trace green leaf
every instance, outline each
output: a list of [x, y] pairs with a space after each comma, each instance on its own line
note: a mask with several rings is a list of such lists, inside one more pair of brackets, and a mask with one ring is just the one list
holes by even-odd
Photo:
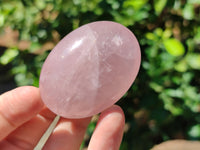
[[171, 97], [174, 97], [179, 98], [183, 97], [184, 94], [182, 90], [178, 89], [174, 90], [176, 89], [167, 89], [165, 90], [165, 94], [166, 94]]
[[195, 42], [193, 38], [189, 38], [189, 40], [188, 38], [186, 42], [188, 49], [188, 51], [192, 51], [190, 52], [194, 51], [195, 47]]
[[156, 91], [157, 92], [162, 92], [163, 88], [163, 87], [158, 84], [154, 82], [150, 82], [150, 87]]
[[187, 62], [191, 68], [200, 70], [200, 54], [199, 54], [191, 53], [193, 54], [188, 54], [186, 57]]
[[200, 4], [200, 0], [188, 0], [188, 3], [193, 4]]
[[0, 62], [2, 65], [6, 65], [12, 61], [18, 54], [19, 53], [18, 50], [13, 48], [14, 49], [7, 49], [4, 53], [0, 58]]
[[194, 11], [194, 7], [193, 4], [186, 4], [183, 10], [183, 17], [188, 20], [192, 20], [194, 17], [194, 13], [195, 15]]
[[193, 39], [195, 40], [193, 41], [197, 44], [200, 44], [200, 27], [198, 27], [195, 32], [196, 32], [196, 34]]
[[30, 47], [30, 51], [33, 52], [40, 49], [41, 48], [41, 44], [36, 42], [32, 42]]
[[183, 72], [187, 71], [188, 67], [186, 60], [185, 59], [180, 61], [176, 64], [175, 64], [174, 68], [179, 72]]
[[148, 40], [156, 40], [156, 36], [152, 33], [148, 32], [145, 36]]
[[164, 31], [162, 35], [163, 40], [164, 39], [168, 39], [172, 34], [172, 30], [171, 29], [168, 29], [164, 30]]
[[174, 38], [170, 38], [172, 39], [168, 39], [163, 42], [164, 45], [166, 50], [167, 50], [168, 53], [174, 56], [180, 56], [184, 54], [185, 53], [185, 49], [182, 43], [176, 39]]
[[157, 15], [159, 15], [163, 10], [167, 2], [167, 0], [154, 0], [154, 8], [156, 12]]
[[136, 10], [138, 10], [142, 8], [148, 1], [149, 0], [126, 0], [123, 5], [124, 8], [125, 6], [125, 8], [129, 6], [131, 6]]
[[167, 93], [168, 93], [167, 89], [166, 91], [163, 91], [160, 95], [160, 96], [162, 99], [163, 100], [165, 109], [168, 110], [175, 116], [181, 115], [183, 113], [183, 109], [174, 105], [174, 99], [170, 97], [169, 97]]
[[199, 138], [200, 136], [200, 125], [196, 125], [192, 126], [193, 127], [189, 130], [188, 134], [190, 134], [188, 135], [194, 138]]
[[[5, 19], [4, 15], [0, 14], [0, 27], [2, 27], [4, 25]], [[0, 13], [1, 13], [1, 12], [0, 11]]]
[[37, 7], [38, 8], [41, 10], [45, 8], [46, 6], [46, 5], [45, 1], [39, 0], [35, 0], [35, 4]]
[[156, 28], [154, 32], [160, 37], [162, 36], [163, 32], [164, 31], [160, 28]]

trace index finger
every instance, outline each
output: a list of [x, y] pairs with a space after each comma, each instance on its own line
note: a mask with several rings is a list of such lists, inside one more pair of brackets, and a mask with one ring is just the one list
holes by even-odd
[[38, 113], [40, 112], [43, 107], [43, 104], [40, 97], [39, 89], [35, 87], [29, 86], [23, 86], [25, 87], [20, 87], [1, 95], [0, 96], [0, 131], [4, 131], [0, 134], [0, 141], [4, 138], [14, 130], [18, 127], [32, 118]]

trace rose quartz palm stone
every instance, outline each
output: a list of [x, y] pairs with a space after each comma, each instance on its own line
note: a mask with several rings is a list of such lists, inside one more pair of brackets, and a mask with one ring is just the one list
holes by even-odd
[[73, 31], [63, 38], [54, 48], [47, 58], [42, 68], [40, 79], [40, 86], [39, 84], [42, 99], [45, 105], [56, 114], [66, 118], [82, 118], [91, 116], [98, 113], [111, 106], [121, 98], [130, 87], [135, 79], [139, 69], [141, 59], [140, 48], [137, 40], [131, 31], [122, 25], [111, 21], [99, 21], [84, 25], [81, 27]]

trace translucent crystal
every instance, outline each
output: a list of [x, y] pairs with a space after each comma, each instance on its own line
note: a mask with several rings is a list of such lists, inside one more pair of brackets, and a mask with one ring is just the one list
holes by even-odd
[[40, 77], [40, 89], [42, 100], [50, 110], [59, 115], [66, 118], [82, 118], [91, 116], [100, 112], [109, 107], [119, 100], [122, 97], [132, 84], [135, 79], [139, 69], [141, 59], [140, 48], [137, 40], [131, 31], [122, 25], [114, 22], [106, 21], [98, 21], [83, 26], [73, 31], [63, 38], [50, 53], [43, 66]]

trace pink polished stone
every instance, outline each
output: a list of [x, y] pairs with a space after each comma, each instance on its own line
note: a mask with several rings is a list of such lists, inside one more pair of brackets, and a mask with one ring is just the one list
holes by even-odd
[[137, 40], [130, 30], [118, 23], [107, 21], [100, 21], [98, 22], [94, 22], [83, 26], [70, 33], [59, 42], [49, 55], [44, 64], [41, 72], [40, 81], [40, 88], [42, 99], [43, 101], [50, 110], [59, 115], [66, 118], [82, 118], [91, 116], [98, 113], [111, 106], [121, 98], [129, 88], [135, 79], [139, 69], [141, 59], [140, 48]]

